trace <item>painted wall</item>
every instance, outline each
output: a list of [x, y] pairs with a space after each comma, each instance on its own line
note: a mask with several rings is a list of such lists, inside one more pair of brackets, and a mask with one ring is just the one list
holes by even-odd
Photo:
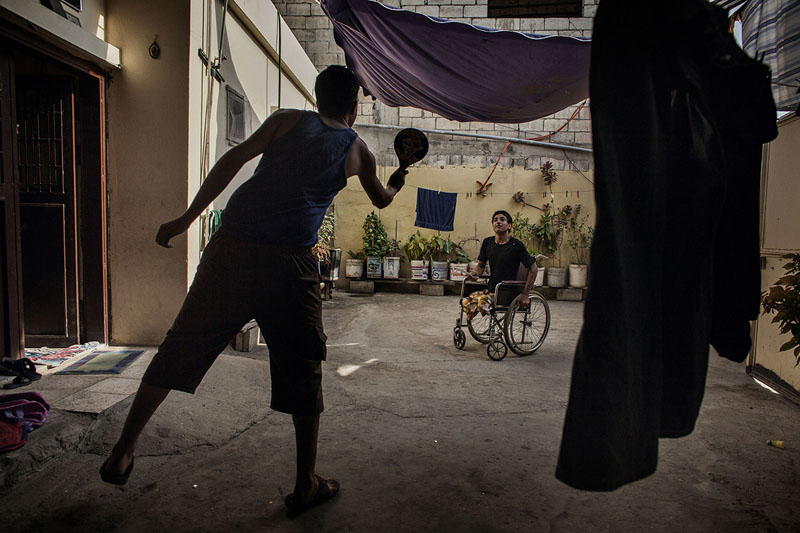
[[[109, 116], [109, 264], [112, 342], [119, 344], [158, 344], [171, 324], [193, 279], [201, 248], [200, 222], [196, 222], [186, 234], [173, 239], [174, 249], [159, 248], [153, 241], [159, 225], [182, 214], [201, 184], [204, 130], [208, 130], [208, 163], [210, 167], [231, 145], [226, 138], [227, 109], [226, 86], [230, 86], [247, 99], [248, 133], [255, 129], [278, 104], [276, 50], [280, 49], [284, 67], [281, 85], [281, 104], [310, 109], [315, 68], [271, 4], [248, 1], [231, 2], [221, 54], [218, 49], [223, 9], [220, 0], [196, 0], [180, 8], [153, 0], [135, 3], [113, 0], [106, 3], [107, 40], [124, 50], [123, 70], [110, 81], [108, 96]], [[220, 71], [225, 82], [210, 81], [197, 49], [204, 49], [211, 59], [225, 55]], [[212, 207], [223, 208], [232, 189], [249, 176], [257, 161], [251, 161], [236, 177], [233, 184]], [[148, 54], [148, 47], [157, 34], [162, 57], [153, 60]], [[281, 47], [276, 40], [278, 22], [284, 25]], [[208, 101], [209, 121], [204, 121]]]
[[[340, 192], [335, 201], [336, 246], [343, 249], [343, 260], [348, 257], [347, 251], [362, 249], [362, 224], [367, 214], [374, 210], [378, 212], [390, 238], [394, 238], [396, 226], [398, 241], [407, 242], [409, 235], [419, 230], [424, 237], [436, 231], [415, 227], [417, 187], [438, 191], [458, 193], [454, 229], [450, 236], [454, 241], [476, 238], [480, 240], [492, 234], [491, 216], [494, 211], [503, 209], [514, 215], [519, 212], [533, 222], [538, 221], [541, 210], [512, 201], [512, 195], [519, 191], [527, 193], [526, 202], [538, 207], [552, 201], [543, 183], [539, 166], [547, 160], [554, 162], [558, 170], [557, 181], [553, 186], [554, 202], [557, 208], [567, 205], [581, 204], [583, 214], [589, 215], [589, 223], [594, 224], [593, 172], [589, 170], [578, 171], [565, 169], [564, 151], [534, 146], [514, 145], [513, 165], [509, 167], [499, 166], [491, 178], [491, 192], [485, 196], [475, 196], [476, 181], [485, 181], [491, 169], [468, 161], [458, 165], [441, 163], [436, 156], [428, 157], [420, 164], [411, 167], [404, 187], [389, 207], [380, 211], [373, 207], [356, 177], [351, 178], [346, 188]], [[362, 127], [356, 128], [375, 154], [379, 165], [379, 178], [385, 183], [396, 167], [397, 162], [392, 143], [396, 131]], [[485, 150], [497, 156], [503, 148], [504, 142], [474, 142], [473, 150]], [[450, 136], [433, 134], [429, 136], [431, 151], [441, 152], [440, 145], [450, 143]], [[574, 152], [569, 156], [577, 166], [587, 166], [592, 154]], [[464, 248], [473, 260], [477, 256], [479, 242], [467, 241]], [[571, 254], [565, 242], [562, 247], [562, 264], [567, 265]], [[410, 277], [406, 261], [401, 266], [401, 276]], [[346, 288], [348, 281], [342, 280], [337, 286]]]
[[[800, 191], [797, 187], [798, 171], [800, 167], [800, 118], [796, 116], [779, 122], [779, 136], [765, 148], [764, 168], [762, 180], [762, 256], [765, 266], [762, 272], [762, 291], [767, 291], [784, 272], [782, 266], [787, 262], [779, 256], [790, 253], [800, 253], [800, 235], [797, 230], [800, 225], [800, 213], [796, 210], [800, 200]], [[749, 362], [750, 366], [759, 365], [770, 371], [800, 394], [800, 366], [795, 366], [795, 360], [791, 351], [780, 352], [779, 347], [789, 339], [788, 335], [781, 335], [777, 324], [772, 323], [774, 314], [760, 316], [755, 325], [756, 338]]]
[[[275, 8], [271, 3], [248, 0], [231, 1], [227, 17], [221, 55], [218, 51], [222, 20], [223, 2], [195, 2], [193, 12], [192, 38], [190, 53], [202, 47], [212, 59], [224, 56], [220, 69], [224, 81], [211, 81], [213, 93], [209, 94], [209, 82], [205, 68], [196, 55], [190, 58], [190, 102], [189, 197], [190, 201], [201, 184], [204, 129], [209, 140], [207, 148], [207, 170], [234, 144], [227, 137], [227, 118], [228, 86], [245, 99], [246, 136], [255, 131], [278, 106], [305, 109], [313, 109], [311, 96], [317, 71]], [[189, 229], [187, 285], [193, 278], [203, 245], [200, 220]], [[235, 189], [251, 176], [258, 162], [258, 157], [244, 165], [226, 189], [215, 200], [209, 208], [222, 210]], [[206, 126], [203, 118], [207, 111], [210, 118]], [[282, 63], [279, 82], [278, 56]], [[278, 32], [278, 23], [283, 29]]]
[[[123, 51], [123, 69], [111, 77], [108, 88], [108, 262], [110, 288], [111, 342], [119, 344], [157, 344], [169, 326], [186, 291], [186, 237], [175, 239], [175, 249], [169, 250], [158, 247], [153, 241], [158, 227], [163, 222], [178, 215], [187, 206], [188, 96], [189, 5], [167, 5], [157, 0], [145, 0], [134, 3], [123, 0], [110, 0], [106, 2], [107, 12], [106, 38]], [[156, 33], [161, 47], [161, 58], [152, 60], [147, 51]]]

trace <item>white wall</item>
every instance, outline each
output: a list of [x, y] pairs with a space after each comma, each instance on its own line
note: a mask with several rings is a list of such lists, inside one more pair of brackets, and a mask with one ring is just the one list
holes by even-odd
[[[791, 253], [800, 253], [800, 214], [796, 208], [800, 203], [800, 190], [797, 185], [800, 175], [800, 117], [795, 116], [779, 122], [779, 136], [765, 147], [762, 178], [762, 237], [761, 252], [765, 267], [762, 273], [762, 291], [766, 291], [785, 273], [782, 267], [786, 262], [780, 255]], [[790, 336], [780, 334], [778, 324], [771, 323], [775, 313], [760, 316], [755, 325], [755, 343], [750, 355], [749, 366], [757, 365], [773, 373], [785, 384], [800, 392], [800, 366], [796, 366], [792, 351], [779, 351], [780, 346], [788, 340]]]

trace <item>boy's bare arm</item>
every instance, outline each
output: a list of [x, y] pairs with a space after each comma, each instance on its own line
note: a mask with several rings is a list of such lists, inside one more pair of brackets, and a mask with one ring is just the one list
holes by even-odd
[[161, 225], [156, 237], [156, 242], [163, 247], [171, 248], [170, 239], [186, 231], [191, 224], [216, 197], [224, 190], [244, 164], [264, 152], [271, 141], [287, 132], [298, 120], [300, 112], [295, 110], [284, 110], [272, 114], [253, 134], [240, 144], [233, 147], [222, 156], [211, 169], [192, 202], [185, 212], [178, 218]]
[[404, 184], [405, 171], [396, 170], [389, 179], [388, 185], [384, 188], [377, 176], [375, 158], [362, 139], [357, 138], [354, 142], [348, 157], [346, 165], [347, 177], [358, 175], [361, 184], [374, 206], [380, 209], [387, 207]]

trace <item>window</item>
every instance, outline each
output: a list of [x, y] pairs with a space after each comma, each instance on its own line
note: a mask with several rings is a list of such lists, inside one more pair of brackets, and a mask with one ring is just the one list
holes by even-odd
[[246, 129], [246, 118], [245, 113], [246, 111], [245, 100], [243, 96], [239, 94], [229, 86], [226, 86], [227, 92], [227, 131], [226, 138], [232, 144], [237, 144], [245, 140], [247, 134]]
[[77, 10], [78, 11], [82, 11], [82, 0], [62, 0], [63, 3]]
[[582, 0], [488, 0], [488, 17], [495, 18], [566, 17], [578, 17], [582, 16]]

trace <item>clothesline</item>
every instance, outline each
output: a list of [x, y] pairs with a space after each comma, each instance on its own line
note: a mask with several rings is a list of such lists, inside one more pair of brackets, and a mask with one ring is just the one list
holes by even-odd
[[[578, 196], [582, 193], [594, 193], [594, 189], [578, 190], [556, 191], [552, 193], [554, 195], [565, 195], [565, 197], [569, 197], [574, 194]], [[548, 190], [541, 192], [524, 192], [525, 195], [534, 197], [541, 194], [544, 199], [548, 198], [551, 194]], [[440, 190], [440, 192], [444, 192], [455, 193], [459, 195], [469, 195], [466, 197], [478, 196], [474, 191], [449, 191]], [[483, 196], [490, 196], [499, 195], [497, 196], [508, 195], [512, 196], [518, 192], [488, 192]], [[429, 187], [419, 186], [418, 185], [406, 184], [405, 187], [418, 188], [433, 190]]]

